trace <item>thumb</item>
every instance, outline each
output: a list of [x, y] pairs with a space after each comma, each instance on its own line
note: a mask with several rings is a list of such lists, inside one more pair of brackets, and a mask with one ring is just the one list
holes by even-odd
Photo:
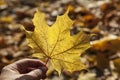
[[36, 79], [45, 78], [46, 77], [46, 73], [47, 69], [46, 67], [41, 67], [38, 69], [36, 69], [26, 74], [30, 76], [31, 76]]

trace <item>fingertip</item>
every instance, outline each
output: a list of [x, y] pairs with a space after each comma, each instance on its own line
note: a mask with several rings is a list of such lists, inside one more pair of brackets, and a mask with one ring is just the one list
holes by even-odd
[[37, 69], [40, 69], [44, 75], [47, 71], [49, 69], [45, 66], [40, 67]]

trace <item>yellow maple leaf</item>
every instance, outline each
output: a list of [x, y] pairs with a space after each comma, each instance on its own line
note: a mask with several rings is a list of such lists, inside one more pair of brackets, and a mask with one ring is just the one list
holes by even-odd
[[80, 60], [80, 54], [90, 47], [90, 42], [89, 40], [90, 36], [86, 34], [82, 31], [81, 30], [78, 34], [70, 36], [70, 27], [72, 26], [73, 22], [68, 16], [68, 14], [69, 10], [67, 10], [65, 14], [61, 16], [57, 16], [56, 22], [51, 26], [48, 26], [45, 20], [45, 15], [38, 10], [37, 10], [34, 16], [33, 21], [35, 27], [34, 32], [32, 32], [25, 30], [26, 32], [26, 36], [29, 43], [29, 46], [35, 50], [35, 53], [31, 56], [36, 57], [37, 57], [46, 62], [47, 59], [47, 63], [52, 65], [53, 68], [60, 74], [63, 69], [64, 69], [71, 72], [83, 69], [85, 69], [85, 67]]

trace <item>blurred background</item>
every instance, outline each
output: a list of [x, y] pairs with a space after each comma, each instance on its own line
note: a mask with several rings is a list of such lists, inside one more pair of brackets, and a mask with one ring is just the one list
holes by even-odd
[[91, 33], [95, 34], [95, 35], [91, 37], [91, 41], [92, 47], [82, 54], [81, 58], [82, 62], [86, 65], [88, 70], [78, 71], [71, 73], [64, 71], [61, 76], [58, 76], [57, 72], [53, 70], [49, 73], [47, 80], [120, 80], [120, 0], [0, 0], [0, 71], [5, 66], [17, 60], [28, 57], [33, 53], [32, 49], [28, 47], [25, 37], [26, 37], [24, 31], [20, 30], [20, 26], [23, 25], [28, 30], [32, 31], [34, 30], [34, 26], [31, 20], [33, 20], [32, 19], [37, 8], [38, 8], [43, 12], [46, 14], [46, 20], [48, 25], [52, 25], [55, 21], [57, 15], [62, 15], [67, 9], [69, 5], [70, 9], [69, 15], [71, 19], [75, 20], [75, 22], [72, 27], [71, 34], [76, 34], [82, 28], [87, 34]]

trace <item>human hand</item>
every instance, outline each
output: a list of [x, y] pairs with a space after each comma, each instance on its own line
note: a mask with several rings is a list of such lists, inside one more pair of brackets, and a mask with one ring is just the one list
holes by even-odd
[[9, 65], [3, 68], [1, 73], [0, 80], [37, 80], [44, 79], [46, 76], [47, 67], [43, 64], [45, 63], [43, 63], [39, 60], [33, 59], [21, 59], [23, 60], [16, 61], [16, 62]]

